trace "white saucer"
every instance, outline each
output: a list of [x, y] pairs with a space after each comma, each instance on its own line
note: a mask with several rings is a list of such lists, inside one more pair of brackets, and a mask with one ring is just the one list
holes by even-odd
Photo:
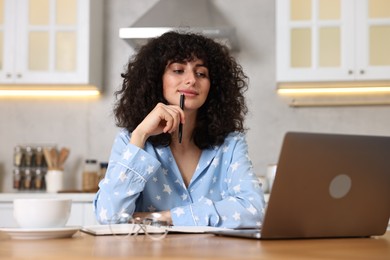
[[39, 228], [35, 229], [17, 228], [0, 228], [0, 231], [5, 233], [9, 235], [12, 239], [27, 240], [46, 239], [61, 238], [65, 238], [72, 237], [75, 233], [81, 229], [81, 227], [77, 226], [67, 226], [69, 227], [57, 228]]

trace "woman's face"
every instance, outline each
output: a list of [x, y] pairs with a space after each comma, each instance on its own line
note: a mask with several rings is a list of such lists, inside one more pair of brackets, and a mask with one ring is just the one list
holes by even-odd
[[185, 110], [197, 110], [205, 103], [210, 89], [210, 82], [208, 68], [204, 65], [202, 60], [196, 59], [188, 62], [173, 62], [168, 64], [163, 75], [163, 94], [168, 103], [174, 105], [179, 105], [180, 97], [181, 93], [185, 95]]

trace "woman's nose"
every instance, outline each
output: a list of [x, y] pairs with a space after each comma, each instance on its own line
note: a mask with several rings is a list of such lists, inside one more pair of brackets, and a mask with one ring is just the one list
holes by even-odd
[[193, 85], [195, 83], [196, 79], [195, 73], [191, 72], [187, 72], [189, 73], [186, 73], [185, 84], [188, 85]]

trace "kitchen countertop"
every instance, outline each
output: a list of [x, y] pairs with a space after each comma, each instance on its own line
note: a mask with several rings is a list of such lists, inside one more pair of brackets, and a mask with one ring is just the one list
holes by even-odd
[[7, 235], [0, 232], [0, 259], [18, 259], [73, 260], [112, 259], [131, 259], [135, 260], [158, 259], [162, 260], [183, 259], [223, 260], [230, 259], [251, 260], [266, 259], [389, 259], [390, 251], [390, 231], [383, 236], [369, 238], [309, 239], [262, 241], [247, 239], [214, 236], [210, 234], [168, 234], [166, 238], [160, 241], [154, 241], [144, 236], [120, 238], [113, 236], [93, 236], [79, 232], [71, 238], [38, 240], [14, 240], [7, 238]]
[[14, 199], [25, 198], [65, 198], [72, 199], [73, 202], [92, 202], [94, 198], [95, 194], [96, 193], [71, 193], [73, 192], [65, 193], [56, 193], [34, 192], [16, 192], [12, 193], [0, 193], [0, 203], [12, 202]]

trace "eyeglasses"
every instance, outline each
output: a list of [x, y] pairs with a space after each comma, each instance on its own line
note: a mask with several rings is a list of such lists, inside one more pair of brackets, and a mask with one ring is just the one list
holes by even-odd
[[158, 219], [162, 216], [158, 213], [153, 213], [149, 215], [143, 219], [139, 218], [134, 218], [127, 213], [120, 213], [113, 216], [109, 222], [109, 227], [111, 232], [114, 236], [123, 238], [131, 236], [136, 236], [139, 234], [145, 234], [149, 238], [153, 240], [160, 240], [166, 237], [168, 231], [171, 226], [167, 221], [162, 221]]

